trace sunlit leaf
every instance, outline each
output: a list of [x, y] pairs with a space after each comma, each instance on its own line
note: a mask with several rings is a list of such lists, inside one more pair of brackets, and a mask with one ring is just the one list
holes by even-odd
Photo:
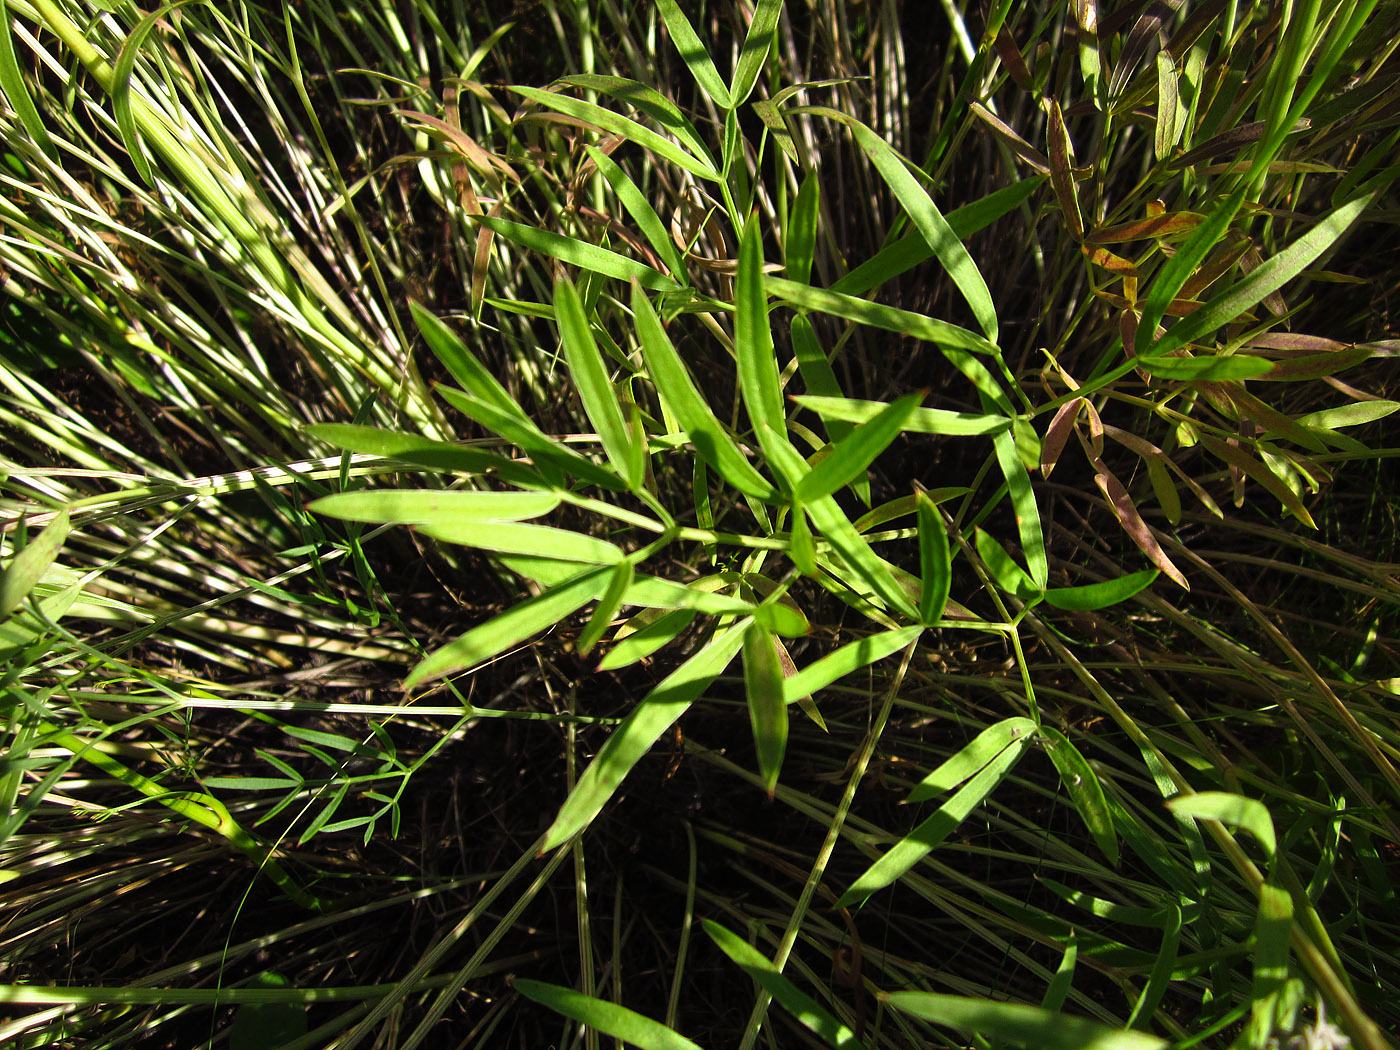
[[881, 997], [890, 1007], [934, 1023], [1035, 1050], [1167, 1050], [1168, 1040], [1139, 1031], [1113, 1028], [1097, 1022], [1029, 1005], [924, 992], [893, 992]]
[[698, 1045], [665, 1025], [615, 1003], [588, 996], [568, 988], [518, 977], [514, 982], [514, 988], [526, 997], [591, 1028], [644, 1050], [702, 1050]]

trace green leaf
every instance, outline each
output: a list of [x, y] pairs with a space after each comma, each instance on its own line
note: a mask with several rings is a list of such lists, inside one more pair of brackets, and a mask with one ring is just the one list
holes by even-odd
[[[830, 495], [800, 504], [811, 523], [863, 582], [889, 607], [913, 619], [917, 617], [917, 610], [888, 565], [876, 555], [867, 542], [855, 529], [841, 508]], [[764, 424], [760, 427], [769, 431], [769, 448], [775, 455], [774, 466], [788, 477], [800, 481], [807, 469], [805, 462], [785, 439], [780, 439]]]
[[872, 327], [894, 332], [904, 336], [935, 343], [942, 347], [953, 347], [990, 355], [996, 353], [996, 346], [983, 337], [956, 325], [924, 315], [880, 304], [858, 297], [768, 275], [765, 279], [766, 287], [772, 295], [801, 309], [820, 312]]
[[773, 633], [755, 619], [745, 633], [743, 644], [744, 681], [760, 774], [770, 800], [775, 792], [788, 737], [788, 718], [783, 696], [783, 676]]
[[734, 340], [740, 392], [760, 445], [771, 466], [782, 470], [782, 460], [776, 460], [772, 446], [777, 443], [787, 444], [787, 432], [779, 374], [769, 319], [762, 271], [763, 261], [759, 218], [755, 211], [746, 224], [740, 246], [735, 292], [737, 309], [734, 332]]
[[1111, 864], [1116, 866], [1119, 854], [1117, 838], [1102, 786], [1089, 763], [1066, 736], [1052, 727], [1042, 726], [1040, 732], [1043, 744], [1058, 772], [1070, 798], [1101, 851]]
[[[181, 0], [180, 3], [167, 4], [144, 15], [133, 28], [122, 45], [113, 68], [110, 93], [120, 136], [135, 169], [147, 186], [154, 186], [154, 176], [132, 110], [130, 83], [135, 64], [150, 33], [171, 11], [189, 0]], [[0, 24], [5, 24], [3, 6], [0, 6]]]
[[733, 105], [729, 92], [704, 46], [675, 0], [657, 0], [657, 9], [675, 46], [700, 87], [721, 110], [733, 109]]
[[1037, 728], [1032, 720], [1022, 717], [1011, 717], [989, 726], [970, 742], [924, 777], [908, 796], [906, 803], [913, 804], [927, 800], [958, 786], [982, 769], [1009, 746], [1028, 737]]
[[782, 0], [759, 0], [749, 27], [737, 62], [729, 92], [732, 109], [736, 109], [744, 103], [753, 91], [773, 43], [774, 33], [782, 7]]
[[570, 96], [534, 88], [515, 85], [508, 89], [539, 104], [618, 135], [640, 147], [676, 164], [685, 170], [709, 181], [720, 181], [721, 175], [712, 165], [696, 157], [671, 140], [639, 123], [605, 108]]
[[680, 140], [693, 156], [713, 168], [713, 158], [695, 127], [676, 103], [655, 89], [635, 80], [611, 75], [593, 74], [572, 74], [561, 78], [560, 83], [600, 92], [640, 109]]
[[766, 500], [776, 498], [776, 489], [762, 477], [739, 449], [697, 389], [647, 297], [634, 282], [631, 300], [637, 330], [644, 360], [659, 395], [675, 417], [702, 458], [732, 486], [747, 495]]
[[599, 466], [543, 432], [529, 418], [519, 418], [471, 395], [453, 388], [440, 386], [436, 388], [442, 397], [480, 425], [518, 447], [532, 458], [536, 467], [571, 473], [582, 480], [613, 490], [626, 488], [625, 483], [609, 469]]
[[819, 219], [820, 185], [814, 170], [805, 175], [790, 213], [784, 248], [785, 272], [788, 279], [804, 284], [809, 283], [813, 261], [817, 229]]
[[993, 579], [1002, 590], [1015, 596], [1023, 602], [1030, 602], [1040, 597], [1041, 593], [1024, 569], [1019, 566], [1002, 545], [983, 529], [978, 528], [975, 533], [975, 547]]
[[[71, 530], [69, 509], [65, 508], [57, 513], [37, 536], [33, 537], [11, 560], [0, 578], [0, 620], [10, 617], [18, 610], [56, 560]], [[7, 27], [0, 31], [7, 34]]]
[[616, 791], [632, 768], [703, 692], [727, 667], [742, 647], [750, 621], [743, 620], [718, 633], [709, 643], [647, 694], [612, 734], [579, 779], [548, 831], [541, 852], [546, 852], [566, 842], [589, 825]]
[[588, 569], [560, 584], [503, 612], [432, 653], [413, 668], [404, 683], [406, 689], [412, 689], [443, 676], [468, 671], [557, 623], [597, 596], [612, 572], [608, 567]]
[[631, 560], [624, 558], [616, 566], [610, 583], [580, 635], [576, 645], [576, 652], [581, 656], [587, 656], [598, 642], [620, 610], [624, 596], [633, 583], [634, 575], [634, 566]]
[[885, 407], [870, 420], [858, 426], [834, 445], [829, 454], [798, 482], [794, 490], [795, 498], [804, 503], [830, 495], [867, 472], [870, 465], [902, 432], [906, 421], [925, 395], [921, 392], [908, 395]]
[[998, 323], [990, 292], [975, 263], [930, 197], [892, 148], [872, 130], [854, 118], [845, 118], [856, 140], [900, 203], [905, 213], [964, 296], [988, 340], [995, 345], [998, 338]]
[[[933, 256], [932, 248], [919, 230], [915, 230], [891, 244], [832, 284], [829, 291], [860, 297], [920, 264]], [[946, 214], [947, 224], [959, 240], [972, 236], [1022, 203], [1045, 181], [1046, 176], [1033, 176], [1021, 179], [974, 202]]]
[[555, 280], [554, 291], [556, 315], [566, 360], [586, 414], [600, 438], [605, 452], [615, 471], [624, 478], [631, 490], [636, 491], [641, 486], [641, 475], [633, 471], [639, 459], [632, 444], [642, 436], [632, 434], [623, 418], [617, 395], [602, 356], [594, 339], [577, 290], [567, 276], [561, 275]]
[[416, 302], [410, 301], [410, 310], [419, 329], [434, 354], [459, 384], [472, 396], [493, 406], [502, 412], [523, 420], [528, 420], [527, 414], [509, 393], [482, 364], [457, 334], [450, 329], [442, 320]]
[[[585, 145], [586, 151], [648, 242], [667, 266], [672, 277], [683, 286], [687, 280], [684, 261], [656, 211], [643, 193], [620, 167], [606, 153], [591, 145]], [[675, 0], [663, 0], [673, 4]]]
[[551, 492], [448, 490], [392, 490], [365, 490], [337, 493], [313, 501], [306, 506], [317, 513], [342, 520], [370, 523], [391, 523], [450, 528], [455, 525], [489, 521], [502, 522], [520, 521], [540, 517], [554, 510], [560, 504], [560, 496]]
[[1272, 362], [1260, 357], [1236, 355], [1226, 356], [1184, 357], [1153, 357], [1136, 359], [1137, 365], [1150, 374], [1164, 379], [1184, 381], [1227, 380], [1237, 380], [1253, 378], [1268, 373], [1273, 367]]
[[[1011, 420], [1003, 416], [962, 413], [920, 407], [912, 410], [902, 425], [903, 432], [932, 434], [943, 436], [971, 436], [1000, 433], [1011, 428]], [[791, 398], [798, 404], [815, 412], [825, 420], [838, 420], [855, 423], [863, 423], [872, 419], [888, 406], [880, 402], [803, 394]]]
[[1211, 791], [1177, 796], [1166, 801], [1166, 805], [1176, 816], [1212, 820], [1250, 832], [1261, 845], [1271, 860], [1276, 853], [1277, 845], [1273, 821], [1266, 806], [1258, 800], [1226, 792]]
[[888, 851], [858, 878], [836, 903], [835, 908], [847, 907], [865, 900], [872, 894], [896, 881], [950, 835], [974, 809], [986, 799], [1023, 754], [1030, 738], [1029, 733], [1011, 743], [977, 773], [939, 809]]
[[1037, 1050], [1166, 1050], [1170, 1043], [1162, 1038], [1138, 1031], [1114, 1028], [1092, 1021], [1029, 1005], [925, 992], [895, 992], [882, 996], [883, 1001], [895, 1009], [930, 1022], [950, 1026], [964, 1032]]
[[[298, 1002], [241, 1003], [235, 1010], [229, 1033], [230, 1050], [273, 1050], [307, 1034], [309, 1030], [306, 1005]], [[290, 982], [284, 975], [271, 971], [263, 971], [253, 980], [254, 987], [267, 989], [290, 988]]]
[[58, 154], [24, 81], [23, 73], [14, 50], [14, 35], [11, 25], [12, 19], [4, 0], [0, 0], [0, 87], [9, 103], [10, 108], [19, 119], [31, 139], [45, 155], [52, 159], [57, 159]]
[[475, 221], [489, 228], [497, 234], [532, 250], [586, 270], [626, 282], [636, 279], [643, 287], [657, 291], [678, 291], [682, 285], [646, 264], [581, 240], [497, 217], [481, 215], [473, 217]]
[[702, 1050], [698, 1045], [665, 1025], [617, 1004], [586, 995], [565, 987], [517, 977], [514, 982], [515, 989], [528, 998], [593, 1029], [645, 1050]]
[[1385, 400], [1359, 402], [1309, 413], [1297, 418], [1296, 422], [1304, 426], [1331, 429], [1362, 425], [1387, 417], [1400, 409], [1400, 402]]
[[919, 542], [921, 582], [919, 604], [920, 623], [930, 625], [941, 619], [946, 608], [951, 586], [951, 556], [946, 527], [935, 504], [923, 490], [916, 494], [916, 516]]
[[1087, 611], [1100, 609], [1115, 605], [1132, 597], [1151, 585], [1158, 574], [1157, 570], [1150, 569], [1132, 573], [1122, 577], [1093, 584], [1062, 588], [1050, 588], [1045, 591], [1045, 601], [1051, 606], [1065, 610]]
[[1048, 563], [1037, 502], [1026, 467], [1017, 453], [1014, 439], [1009, 432], [1004, 431], [994, 435], [994, 446], [999, 464], [1007, 483], [1024, 555], [1031, 579], [1037, 591], [1044, 591], [1048, 581]]
[[853, 1032], [785, 977], [771, 961], [755, 948], [729, 930], [710, 920], [701, 920], [704, 930], [722, 951], [752, 979], [799, 1021], [835, 1050], [861, 1050], [862, 1045]]
[[887, 631], [864, 637], [848, 643], [788, 677], [784, 683], [784, 696], [787, 703], [794, 702], [802, 697], [814, 694], [851, 673], [888, 656], [907, 646], [923, 632], [923, 626], [914, 626]]
[[782, 601], [767, 601], [756, 607], [753, 614], [758, 622], [774, 633], [789, 638], [806, 636], [810, 631], [810, 624], [806, 616], [798, 609]]
[[675, 609], [665, 613], [645, 626], [616, 642], [599, 663], [599, 670], [613, 670], [632, 665], [669, 644], [681, 635], [697, 615], [695, 609]]
[[1252, 1014], [1249, 1027], [1250, 1045], [1261, 1050], [1268, 1045], [1280, 1021], [1280, 1005], [1288, 975], [1294, 913], [1292, 897], [1274, 875], [1260, 887], [1259, 905], [1256, 919], [1253, 979], [1251, 992]]
[[1150, 356], [1156, 357], [1200, 339], [1237, 318], [1306, 269], [1318, 256], [1334, 245], [1375, 198], [1369, 194], [1336, 209], [1317, 223], [1315, 227], [1272, 258], [1267, 260], [1229, 288], [1174, 325], [1151, 346]]
[[544, 488], [547, 484], [540, 475], [519, 463], [488, 451], [447, 442], [428, 439], [417, 435], [354, 424], [316, 424], [303, 428], [308, 435], [350, 452], [400, 460], [439, 471], [479, 475], [492, 474], [520, 488]]
[[594, 537], [558, 528], [531, 524], [518, 524], [465, 519], [447, 523], [420, 526], [419, 531], [439, 541], [500, 553], [552, 558], [558, 560], [613, 566], [625, 558], [624, 552], [615, 545]]

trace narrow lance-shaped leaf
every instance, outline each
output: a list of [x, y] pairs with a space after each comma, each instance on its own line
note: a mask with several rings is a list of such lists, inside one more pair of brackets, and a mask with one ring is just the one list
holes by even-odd
[[1286, 888], [1279, 884], [1276, 872], [1260, 887], [1259, 904], [1255, 927], [1255, 941], [1251, 1020], [1249, 1028], [1252, 1046], [1265, 1046], [1281, 1021], [1280, 1001], [1288, 978], [1288, 965], [1294, 913], [1292, 898]]
[[885, 407], [873, 418], [857, 427], [834, 445], [828, 455], [797, 483], [793, 494], [800, 501], [808, 501], [832, 494], [847, 484], [864, 475], [875, 458], [885, 451], [903, 429], [906, 421], [922, 399], [923, 392], [908, 395]]
[[1110, 1027], [1097, 1022], [1025, 1004], [923, 992], [893, 992], [880, 997], [892, 1008], [937, 1024], [947, 1025], [968, 1033], [978, 1033], [987, 1038], [1037, 1050], [1167, 1050], [1168, 1040], [1144, 1032]]
[[763, 954], [731, 931], [710, 920], [701, 920], [705, 931], [726, 955], [799, 1021], [836, 1050], [861, 1050], [862, 1045], [853, 1032], [794, 984]]
[[543, 478], [525, 465], [485, 449], [425, 438], [418, 435], [355, 424], [315, 424], [305, 428], [306, 434], [342, 449], [357, 453], [401, 460], [441, 471], [492, 476], [523, 489], [541, 489], [547, 487]]
[[837, 909], [863, 901], [872, 894], [896, 881], [933, 849], [951, 835], [967, 816], [992, 792], [1023, 754], [1029, 738], [1025, 737], [1013, 742], [978, 773], [946, 803], [877, 861], [836, 902]]
[[996, 347], [985, 338], [959, 326], [925, 315], [888, 306], [852, 295], [819, 288], [782, 278], [769, 276], [764, 281], [770, 293], [800, 309], [825, 313], [861, 324], [893, 332], [903, 336], [937, 344], [941, 348], [959, 348], [986, 355], [996, 354]]
[[11, 26], [12, 19], [5, 0], [0, 0], [0, 88], [31, 139], [49, 158], [57, 158], [58, 154], [25, 83], [14, 47], [14, 36]]
[[1031, 579], [1038, 590], [1044, 590], [1048, 580], [1048, 563], [1037, 503], [1027, 470], [1017, 452], [1012, 434], [1004, 431], [994, 436], [994, 446], [999, 464], [1006, 479], [1024, 554]]
[[[131, 94], [131, 78], [138, 58], [151, 31], [167, 16], [174, 5], [168, 4], [142, 16], [123, 44], [113, 68], [111, 91], [114, 114], [117, 120], [119, 134], [137, 172], [147, 185], [154, 186], [152, 169], [132, 111]], [[7, 25], [2, 5], [0, 5], [0, 25]]]
[[632, 290], [631, 303], [644, 360], [659, 395], [668, 406], [705, 462], [709, 463], [727, 482], [742, 492], [758, 499], [772, 499], [776, 494], [774, 487], [762, 477], [739, 449], [696, 388], [686, 368], [644, 292], [634, 282]]
[[435, 651], [414, 667], [405, 681], [405, 688], [412, 689], [443, 676], [470, 670], [554, 625], [597, 596], [611, 570], [601, 567], [586, 570], [563, 583], [507, 610]]
[[587, 415], [600, 437], [605, 452], [613, 467], [633, 491], [640, 487], [641, 477], [636, 468], [640, 461], [633, 447], [634, 441], [643, 440], [642, 435], [631, 431], [624, 420], [618, 398], [602, 356], [594, 339], [578, 292], [570, 280], [561, 273], [554, 286], [556, 317], [567, 362]]
[[976, 265], [939, 210], [893, 149], [873, 131], [858, 121], [847, 118], [858, 143], [897, 198], [910, 220], [923, 236], [939, 261], [962, 293], [988, 340], [995, 344], [998, 338], [998, 323], [990, 292]]
[[1308, 232], [1232, 286], [1177, 323], [1150, 348], [1150, 355], [1155, 357], [1199, 339], [1235, 319], [1300, 273], [1338, 240], [1375, 198], [1368, 194], [1333, 211]]
[[[0, 620], [11, 616], [22, 604], [55, 561], [70, 531], [70, 513], [66, 508], [57, 513], [43, 530], [15, 555], [0, 577]], [[0, 32], [9, 33], [8, 27], [0, 27]]]
[[819, 215], [820, 187], [815, 171], [809, 171], [805, 176], [791, 210], [784, 246], [785, 272], [788, 279], [801, 283], [809, 283], [812, 268]]
[[1014, 742], [1026, 738], [1036, 730], [1035, 722], [1027, 718], [1016, 716], [1002, 720], [988, 727], [955, 754], [951, 756], [923, 778], [910, 793], [906, 801], [911, 804], [927, 800], [958, 786], [974, 775]]
[[921, 489], [916, 495], [916, 517], [919, 540], [921, 582], [919, 604], [920, 622], [927, 625], [937, 622], [942, 616], [948, 601], [951, 583], [951, 554], [945, 525], [935, 504]]
[[729, 664], [742, 646], [750, 621], [740, 621], [719, 634], [650, 692], [615, 730], [579, 779], [547, 833], [541, 852], [546, 852], [562, 844], [587, 827], [602, 809], [634, 766]]
[[612, 1002], [585, 995], [569, 988], [528, 979], [516, 978], [513, 985], [522, 995], [574, 1020], [581, 1024], [645, 1050], [702, 1050], [697, 1044], [659, 1022]]
[[783, 677], [773, 633], [756, 619], [748, 628], [743, 642], [743, 665], [748, 706], [761, 779], [770, 798], [774, 795], [786, 746], [788, 731], [788, 718], [783, 696]]
[[915, 626], [888, 631], [858, 639], [848, 643], [804, 668], [784, 681], [785, 702], [791, 703], [804, 696], [812, 694], [856, 671], [890, 655], [907, 646], [923, 632], [923, 627]]
[[1066, 610], [1090, 611], [1109, 607], [1129, 599], [1149, 586], [1158, 574], [1157, 570], [1148, 569], [1129, 574], [1118, 578], [1080, 586], [1060, 588], [1050, 588], [1045, 591], [1045, 601], [1051, 606]]
[[585, 270], [623, 281], [637, 280], [646, 288], [656, 291], [678, 291], [681, 286], [674, 280], [646, 264], [581, 240], [497, 217], [483, 215], [475, 217], [475, 221], [497, 234], [523, 246]]
[[410, 301], [409, 306], [415, 322], [431, 350], [458, 383], [471, 395], [494, 406], [499, 410], [520, 419], [528, 419], [526, 413], [510, 394], [482, 364], [456, 333], [439, 318], [415, 301]]
[[684, 261], [655, 209], [623, 169], [601, 150], [591, 145], [585, 145], [586, 151], [648, 242], [665, 264], [675, 280], [683, 284], [687, 281]]
[[1111, 864], [1116, 865], [1118, 860], [1118, 843], [1102, 786], [1089, 763], [1067, 737], [1052, 727], [1042, 726], [1040, 732], [1044, 746], [1058, 772], [1071, 800], [1100, 849]]
[[1203, 819], [1212, 819], [1250, 832], [1261, 845], [1271, 860], [1277, 849], [1276, 835], [1272, 819], [1266, 806], [1258, 800], [1226, 792], [1210, 791], [1177, 796], [1168, 800], [1166, 805], [1176, 816]]
[[704, 46], [675, 0], [657, 0], [657, 9], [673, 42], [697, 83], [720, 109], [726, 110], [734, 107], [728, 90]]
[[1015, 596], [1023, 602], [1031, 602], [1040, 597], [1040, 592], [1024, 569], [1018, 564], [998, 541], [983, 529], [979, 528], [975, 531], [974, 543], [978, 554], [994, 582], [1004, 591]]
[[421, 526], [419, 531], [437, 540], [503, 554], [516, 554], [595, 564], [615, 565], [625, 557], [623, 551], [613, 544], [595, 537], [562, 529], [542, 525], [485, 521], [460, 520], [451, 523]]
[[773, 43], [774, 33], [782, 7], [782, 0], [759, 0], [751, 23], [742, 46], [729, 92], [732, 108], [736, 109], [744, 103], [753, 91]]
[[[787, 444], [787, 433], [777, 361], [771, 331], [762, 269], [763, 261], [759, 218], [756, 212], [749, 217], [741, 241], [736, 282], [736, 313], [734, 337], [740, 392], [760, 445], [771, 465], [781, 472], [786, 458], [776, 458], [773, 447], [778, 443]], [[789, 484], [796, 483], [796, 476], [788, 476]]]
[[459, 490], [367, 490], [338, 493], [313, 501], [306, 506], [314, 512], [339, 519], [359, 522], [451, 526], [462, 522], [521, 521], [543, 516], [559, 506], [560, 496], [550, 492], [535, 492]]

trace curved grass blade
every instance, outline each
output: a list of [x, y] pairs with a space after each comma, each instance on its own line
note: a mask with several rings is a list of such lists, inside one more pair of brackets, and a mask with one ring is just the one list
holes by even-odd
[[644, 456], [638, 456], [634, 444], [642, 436], [630, 430], [623, 418], [622, 411], [605, 363], [594, 339], [579, 294], [571, 281], [561, 273], [554, 285], [556, 315], [566, 360], [587, 415], [598, 434], [608, 459], [631, 490], [636, 491], [641, 486], [641, 472], [635, 468], [646, 465]]
[[1010, 743], [931, 816], [922, 822], [863, 873], [833, 906], [839, 909], [863, 902], [872, 894], [896, 881], [955, 831], [962, 822], [997, 786], [1024, 753], [1031, 736], [1027, 734]]
[[726, 481], [741, 492], [759, 499], [770, 500], [776, 498], [776, 490], [757, 471], [739, 449], [696, 388], [683, 362], [665, 331], [658, 316], [638, 284], [633, 283], [631, 302], [644, 360], [659, 395], [668, 406], [698, 452]]
[[654, 208], [624, 170], [603, 151], [592, 145], [585, 145], [586, 151], [648, 242], [665, 264], [674, 280], [684, 285], [687, 281], [684, 261]]
[[704, 46], [675, 0], [657, 0], [657, 9], [675, 46], [698, 84], [721, 110], [733, 109], [733, 103], [728, 89], [719, 74]]
[[[942, 436], [973, 436], [999, 433], [1011, 428], [1011, 420], [1003, 416], [987, 414], [958, 413], [945, 410], [916, 407], [911, 411], [902, 427], [903, 432], [932, 434]], [[821, 415], [824, 420], [863, 423], [872, 419], [887, 406], [879, 402], [805, 394], [793, 396], [792, 401]]]
[[646, 264], [581, 240], [494, 216], [480, 215], [472, 217], [474, 221], [489, 228], [496, 234], [530, 249], [585, 270], [623, 281], [637, 280], [642, 286], [655, 291], [678, 291], [682, 287], [676, 281]]
[[450, 522], [420, 526], [419, 532], [440, 541], [500, 553], [552, 558], [558, 560], [607, 565], [615, 565], [626, 558], [624, 552], [615, 545], [591, 536], [548, 526], [475, 520], [458, 520]]
[[925, 341], [985, 354], [996, 354], [996, 346], [983, 337], [959, 326], [924, 315], [883, 305], [851, 295], [815, 287], [779, 277], [767, 276], [765, 282], [768, 291], [774, 296], [804, 310], [812, 310]]
[[554, 625], [597, 596], [611, 572], [606, 566], [585, 570], [560, 584], [503, 612], [432, 653], [413, 668], [405, 680], [405, 689], [412, 689], [443, 676], [468, 671]]
[[692, 123], [674, 102], [658, 91], [638, 81], [617, 76], [597, 74], [572, 74], [560, 78], [559, 82], [603, 93], [643, 111], [682, 142], [692, 155], [713, 167], [713, 159], [704, 141]]
[[1251, 993], [1252, 1005], [1248, 1046], [1265, 1048], [1280, 1025], [1281, 1003], [1289, 974], [1290, 941], [1294, 924], [1294, 906], [1289, 892], [1278, 884], [1276, 875], [1261, 885], [1255, 928], [1254, 972]]
[[550, 492], [534, 492], [455, 490], [362, 490], [332, 494], [310, 502], [307, 507], [314, 512], [339, 519], [358, 522], [450, 527], [480, 522], [506, 522], [527, 520], [545, 515], [559, 506], [560, 496]]
[[1266, 806], [1261, 801], [1231, 793], [1212, 791], [1177, 796], [1166, 801], [1166, 805], [1176, 816], [1200, 819], [1214, 819], [1224, 824], [1250, 832], [1261, 845], [1271, 860], [1276, 853], [1277, 845], [1273, 821]]
[[615, 1003], [589, 996], [565, 987], [517, 977], [513, 985], [522, 995], [578, 1022], [644, 1050], [702, 1050], [698, 1045], [661, 1023]]
[[639, 123], [598, 105], [554, 92], [514, 84], [508, 89], [539, 104], [618, 135], [700, 177], [710, 181], [720, 181], [721, 175], [712, 165], [696, 157], [671, 140]]
[[[756, 211], [746, 223], [740, 247], [735, 292], [737, 310], [734, 331], [734, 340], [740, 392], [760, 445], [772, 466], [782, 471], [782, 460], [776, 460], [772, 447], [777, 442], [787, 443], [787, 432], [777, 360], [769, 320], [762, 268], [763, 260], [758, 217]], [[795, 482], [796, 477], [788, 477], [789, 483]]]
[[[803, 381], [810, 394], [832, 400], [842, 400], [841, 388], [829, 361], [817, 338], [814, 328], [805, 314], [795, 314], [790, 322], [790, 336], [794, 352]], [[828, 434], [833, 443], [850, 432], [851, 426], [844, 420], [837, 420], [837, 427], [832, 429], [832, 421], [823, 416]]]
[[964, 296], [987, 339], [995, 345], [998, 338], [998, 323], [995, 308], [986, 282], [964, 246], [927, 193], [906, 167], [904, 162], [884, 140], [861, 122], [847, 117], [847, 122], [860, 146], [892, 191], [907, 215]]
[[530, 456], [536, 465], [573, 474], [582, 480], [613, 490], [625, 488], [625, 483], [607, 468], [601, 467], [544, 433], [529, 418], [518, 418], [462, 391], [439, 386], [437, 390], [446, 400], [476, 422], [518, 447]]
[[1092, 1021], [1029, 1005], [923, 992], [895, 992], [882, 995], [881, 999], [893, 1008], [928, 1021], [1035, 1050], [1167, 1050], [1168, 1040], [1138, 1031], [1114, 1028]]
[[946, 608], [951, 586], [951, 555], [945, 523], [932, 499], [921, 489], [916, 495], [916, 518], [919, 542], [921, 582], [919, 604], [919, 616], [921, 624], [930, 625], [941, 619]]
[[905, 429], [904, 424], [924, 396], [924, 391], [904, 396], [880, 410], [873, 418], [857, 427], [835, 444], [828, 455], [797, 483], [793, 494], [798, 501], [806, 502], [830, 495], [866, 473], [870, 465]]
[[770, 800], [775, 792], [788, 737], [788, 718], [783, 696], [784, 684], [774, 633], [756, 619], [748, 627], [743, 640], [743, 664], [747, 701], [761, 779]]
[[860, 1050], [862, 1045], [853, 1032], [794, 984], [763, 954], [731, 931], [710, 920], [702, 920], [703, 929], [726, 955], [801, 1023], [836, 1050]]
[[782, 7], [782, 0], [759, 0], [739, 55], [729, 92], [731, 103], [730, 110], [736, 109], [744, 103], [753, 91], [773, 43], [774, 33]]
[[1058, 772], [1071, 800], [1100, 849], [1111, 864], [1117, 865], [1119, 853], [1118, 843], [1102, 786], [1089, 763], [1065, 735], [1052, 727], [1042, 726], [1040, 732], [1043, 744]]
[[742, 647], [750, 621], [742, 620], [718, 633], [710, 642], [652, 690], [615, 730], [577, 782], [546, 834], [540, 853], [547, 852], [564, 843], [586, 828], [599, 813], [633, 767], [729, 664]]
[[137, 172], [148, 186], [154, 186], [153, 172], [133, 115], [131, 100], [131, 79], [136, 61], [147, 38], [156, 25], [174, 9], [182, 6], [191, 0], [181, 0], [165, 5], [144, 15], [133, 28], [119, 51], [113, 70], [110, 92], [120, 137]]
[[1048, 562], [1037, 503], [1027, 470], [1016, 450], [1013, 436], [1004, 430], [994, 436], [994, 446], [999, 464], [1006, 479], [1023, 552], [1032, 582], [1038, 591], [1044, 591], [1048, 581]]
[[1182, 909], [1175, 904], [1168, 903], [1164, 908], [1165, 915], [1162, 920], [1163, 937], [1153, 967], [1128, 1019], [1128, 1027], [1145, 1028], [1160, 1004], [1171, 982], [1180, 948], [1180, 934], [1183, 921]]
[[813, 263], [820, 202], [820, 186], [815, 171], [809, 171], [804, 178], [792, 207], [785, 238], [784, 251], [784, 265], [786, 278], [804, 284], [809, 282]]
[[975, 548], [992, 578], [1002, 590], [1024, 602], [1031, 602], [1040, 597], [1041, 593], [1024, 569], [1020, 567], [1000, 543], [983, 529], [978, 528], [975, 533]]
[[1129, 574], [1117, 579], [1086, 585], [1062, 588], [1050, 588], [1045, 591], [1045, 601], [1051, 606], [1065, 610], [1089, 611], [1110, 607], [1128, 599], [1150, 586], [1158, 574], [1158, 570], [1148, 569]]
[[14, 112], [37, 147], [49, 158], [56, 159], [58, 154], [25, 82], [14, 47], [14, 37], [11, 26], [12, 17], [4, 0], [0, 0], [0, 87]]
[[[66, 507], [57, 513], [38, 535], [33, 537], [11, 560], [0, 578], [0, 620], [7, 618], [17, 611], [58, 557], [70, 530], [70, 514]], [[2, 31], [9, 33], [8, 26]]]

